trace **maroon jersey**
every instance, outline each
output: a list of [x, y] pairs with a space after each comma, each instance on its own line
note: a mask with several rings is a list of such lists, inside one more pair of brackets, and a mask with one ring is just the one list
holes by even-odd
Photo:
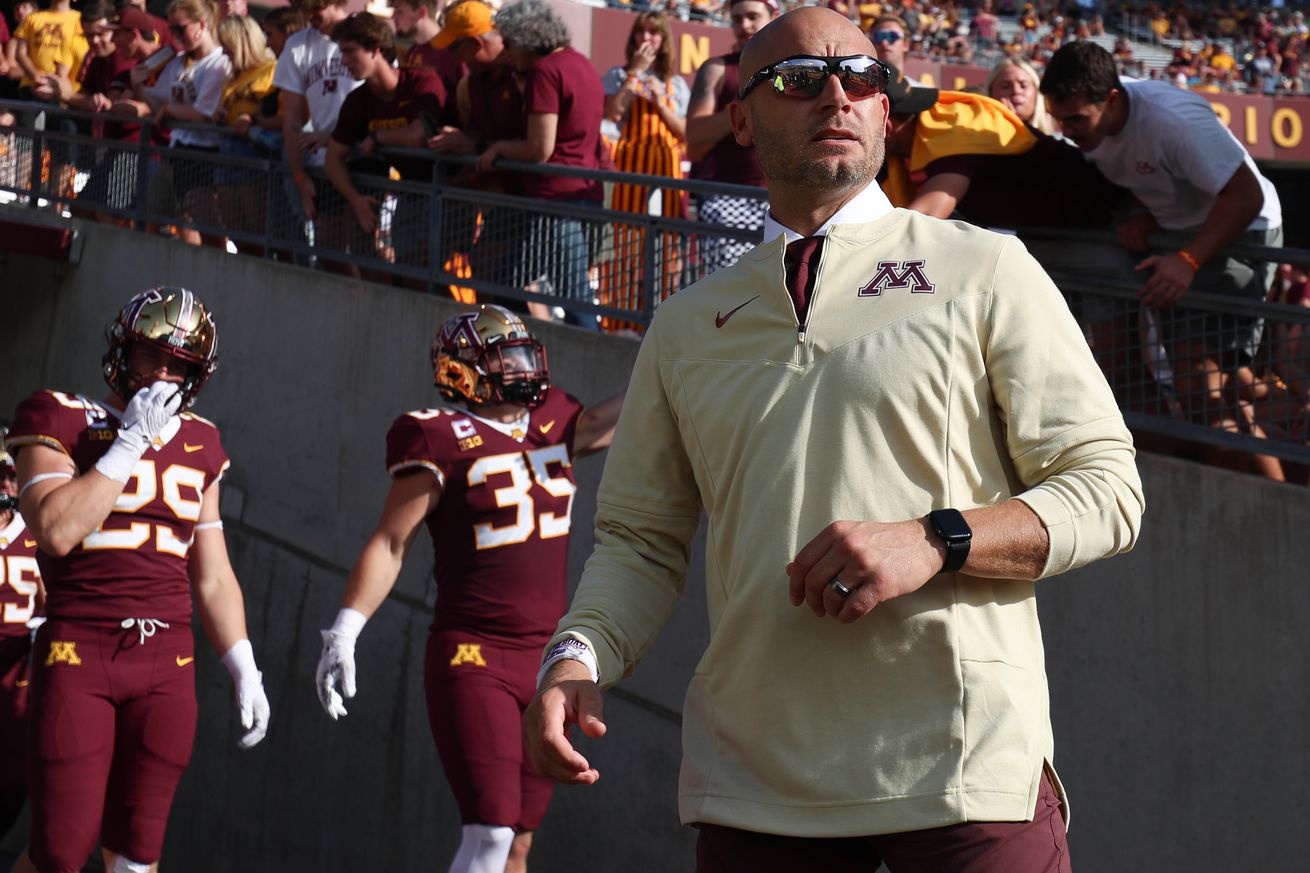
[[[38, 551], [37, 556], [47, 593], [46, 611], [51, 618], [113, 620], [138, 617], [185, 623], [190, 621], [191, 607], [187, 558], [205, 489], [230, 466], [215, 425], [188, 412], [174, 419], [137, 464], [108, 518], [65, 557], [57, 558]], [[18, 406], [6, 445], [12, 450], [40, 444], [70, 455], [80, 475], [89, 471], [117, 437], [118, 414], [93, 400], [52, 391], [39, 391]]]
[[[371, 133], [382, 130], [407, 127], [425, 111], [434, 119], [442, 118], [449, 95], [440, 79], [432, 71], [422, 68], [403, 68], [398, 71], [398, 83], [390, 99], [382, 99], [365, 84], [355, 89], [343, 100], [331, 138], [337, 142], [350, 147], [362, 141]], [[431, 179], [432, 163], [423, 159], [390, 159], [403, 179], [423, 181]]]
[[36, 557], [37, 545], [19, 513], [14, 511], [12, 521], [0, 531], [0, 639], [28, 636], [26, 623], [35, 613], [40, 574]]
[[417, 470], [436, 475], [444, 490], [437, 508], [426, 519], [435, 547], [436, 610], [433, 629], [470, 628], [487, 635], [518, 639], [524, 645], [541, 646], [550, 638], [566, 604], [567, 560], [572, 501], [576, 489], [572, 469], [573, 443], [582, 404], [560, 389], [550, 389], [545, 402], [529, 414], [525, 433], [508, 435], [460, 406], [448, 406], [407, 413], [396, 420], [387, 436], [387, 465], [393, 478]]

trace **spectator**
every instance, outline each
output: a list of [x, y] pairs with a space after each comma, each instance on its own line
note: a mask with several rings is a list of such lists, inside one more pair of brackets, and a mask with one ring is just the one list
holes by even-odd
[[[282, 126], [286, 159], [297, 196], [293, 201], [304, 220], [315, 221], [321, 204], [333, 219], [315, 226], [314, 244], [329, 251], [345, 249], [345, 241], [336, 236], [350, 227], [349, 208], [330, 185], [324, 191], [324, 205], [316, 202], [319, 193], [314, 180], [306, 173], [306, 167], [321, 167], [325, 160], [327, 144], [343, 100], [359, 84], [341, 63], [339, 47], [329, 36], [336, 24], [345, 19], [347, 0], [301, 0], [300, 9], [306, 16], [309, 27], [289, 37], [279, 58], [274, 77], [274, 85], [282, 94]], [[305, 131], [306, 120], [311, 128]]]
[[[661, 12], [648, 12], [635, 16], [626, 47], [627, 64], [610, 68], [604, 79], [606, 119], [622, 130], [613, 152], [614, 165], [619, 171], [681, 179], [686, 132], [685, 119], [690, 92], [684, 79], [674, 72], [672, 37], [667, 16]], [[644, 264], [644, 234], [630, 224], [614, 224], [614, 257], [602, 268], [601, 295], [603, 304], [639, 312], [639, 278], [644, 268], [656, 271], [656, 285], [662, 298], [666, 283], [678, 281], [678, 254], [671, 244], [661, 246], [658, 263]], [[618, 210], [647, 214], [652, 190], [646, 185], [617, 184], [613, 188], [612, 207]], [[660, 195], [660, 213], [666, 217], [686, 218], [684, 193], [666, 188]]]
[[73, 10], [71, 0], [53, 0], [48, 10], [37, 10], [26, 16], [13, 33], [14, 59], [23, 74], [20, 84], [20, 96], [25, 94], [30, 100], [30, 90], [44, 75], [51, 74], [68, 77], [75, 72], [89, 50], [89, 45], [81, 30], [79, 13]]
[[[693, 162], [691, 176], [696, 179], [755, 186], [763, 185], [763, 175], [752, 149], [738, 144], [732, 134], [727, 106], [738, 98], [740, 53], [748, 39], [780, 13], [776, 0], [734, 0], [729, 8], [734, 44], [732, 53], [708, 59], [697, 72], [687, 112], [686, 139], [688, 156]], [[758, 230], [763, 225], [766, 203], [755, 198], [732, 195], [707, 195], [700, 200], [697, 217], [701, 222], [746, 230]], [[734, 262], [754, 244], [743, 240], [718, 238], [710, 229], [700, 240], [702, 265], [706, 274]]]
[[[22, 72], [18, 96], [23, 99], [40, 99], [31, 89], [48, 74], [70, 79], [81, 66], [90, 48], [81, 30], [79, 13], [72, 9], [71, 0], [53, 0], [48, 10], [37, 10], [26, 16], [13, 33], [15, 63]], [[76, 173], [75, 160], [76, 146], [66, 141], [55, 139], [49, 146], [51, 190], [55, 196], [49, 198], [53, 208], [62, 208], [62, 202], [73, 197], [73, 184]], [[62, 135], [78, 134], [78, 124], [71, 118], [58, 117], [46, 119], [45, 130]], [[19, 120], [26, 126], [35, 126], [35, 113], [22, 113]]]
[[999, 29], [999, 18], [993, 13], [991, 0], [983, 0], [982, 6], [974, 13], [971, 23], [971, 35], [976, 46], [981, 49], [991, 49], [996, 46]]
[[[273, 131], [261, 126], [261, 107], [274, 91], [273, 82], [276, 60], [258, 23], [248, 15], [232, 14], [222, 19], [218, 26], [218, 40], [232, 64], [232, 76], [223, 90], [220, 105], [220, 117], [232, 131], [220, 141], [220, 153], [232, 157], [267, 160], [280, 158], [280, 153], [259, 142], [259, 133]], [[265, 232], [268, 201], [267, 190], [268, 182], [263, 172], [246, 167], [220, 166], [216, 172], [219, 209], [225, 227], [261, 237]], [[261, 255], [263, 247], [248, 240], [235, 242], [239, 250]]]
[[1058, 133], [1056, 126], [1047, 114], [1044, 101], [1039, 96], [1040, 77], [1028, 62], [1020, 58], [1006, 58], [999, 61], [993, 68], [983, 89], [987, 95], [1005, 104], [1027, 125], [1047, 135], [1054, 135]]
[[[1051, 114], [1065, 133], [1111, 181], [1126, 187], [1145, 207], [1118, 227], [1118, 239], [1126, 250], [1146, 256], [1136, 267], [1149, 275], [1139, 295], [1144, 306], [1154, 307], [1174, 366], [1175, 385], [1184, 409], [1196, 421], [1227, 428], [1248, 429], [1223, 397], [1258, 348], [1263, 323], [1247, 317], [1205, 315], [1175, 308], [1191, 288], [1252, 301], [1263, 300], [1272, 280], [1273, 264], [1254, 265], [1227, 255], [1224, 250], [1237, 241], [1277, 246], [1282, 242], [1282, 212], [1276, 190], [1259, 172], [1248, 153], [1200, 96], [1153, 82], [1120, 82], [1109, 54], [1094, 43], [1078, 42], [1062, 47], [1049, 64], [1041, 86]], [[1189, 237], [1187, 244], [1177, 251], [1150, 254], [1147, 237], [1164, 229]], [[1264, 475], [1281, 479], [1281, 467], [1275, 459], [1261, 461]]]
[[152, 29], [159, 35], [163, 45], [178, 49], [178, 44], [171, 34], [167, 21], [150, 13], [147, 7], [146, 0], [116, 0], [120, 12], [124, 11], [129, 8], [135, 8], [147, 16], [152, 25]]
[[[479, 158], [478, 170], [491, 170], [497, 158], [596, 169], [601, 165], [599, 132], [604, 106], [603, 86], [587, 58], [571, 48], [567, 26], [544, 0], [521, 0], [498, 13], [495, 23], [519, 71], [527, 75], [525, 104], [528, 114], [526, 138], [519, 140], [500, 140], [489, 145]], [[581, 219], [541, 214], [532, 233], [537, 260], [529, 261], [530, 278], [543, 277], [558, 295], [574, 303], [590, 303], [593, 297], [589, 279], [589, 244]], [[541, 201], [601, 203], [604, 187], [596, 180], [528, 173], [524, 180], [526, 194]], [[567, 310], [565, 320], [590, 330], [599, 329], [594, 315]]]
[[285, 6], [269, 10], [260, 23], [265, 35], [266, 43], [275, 56], [280, 58], [290, 36], [305, 29], [306, 23], [304, 15], [297, 7]]
[[[436, 41], [441, 29], [437, 19], [440, 0], [394, 0], [392, 22], [397, 35], [411, 40], [412, 44], [405, 54], [401, 65], [407, 67], [423, 66], [433, 70], [440, 78], [447, 94], [454, 95], [465, 72], [464, 66], [453, 55], [448, 44], [440, 44]], [[449, 107], [451, 114], [441, 120], [443, 124], [458, 125], [458, 116], [452, 100]], [[450, 14], [453, 5], [445, 11]]]
[[[365, 12], [356, 12], [334, 27], [332, 37], [340, 47], [342, 61], [351, 76], [364, 82], [343, 103], [327, 150], [326, 173], [347, 204], [360, 233], [347, 237], [356, 240], [356, 253], [369, 252], [379, 224], [379, 200], [359, 192], [346, 165], [347, 156], [353, 148], [384, 177], [392, 165], [405, 181], [431, 182], [433, 165], [428, 160], [380, 156], [379, 150], [386, 147], [420, 148], [427, 140], [424, 117], [431, 123], [444, 114], [448, 96], [436, 73], [424, 67], [395, 68], [394, 32], [386, 20]], [[391, 224], [391, 241], [396, 262], [410, 266], [427, 267], [426, 196], [400, 192]]]
[[875, 48], [879, 59], [901, 70], [905, 69], [905, 59], [910, 49], [910, 35], [908, 27], [903, 19], [895, 15], [883, 15], [876, 19], [869, 33], [869, 37]]
[[[171, 0], [167, 13], [170, 29], [182, 50], [163, 70], [155, 84], [147, 86], [150, 70], [139, 64], [130, 75], [140, 115], [151, 114], [158, 123], [173, 120], [190, 123], [213, 123], [218, 114], [222, 95], [232, 71], [232, 64], [216, 41], [214, 8], [207, 0]], [[218, 218], [212, 161], [186, 159], [186, 153], [217, 154], [222, 135], [214, 130], [199, 130], [174, 126], [168, 131], [172, 154], [153, 181], [155, 197], [166, 199], [168, 205], [158, 211], [168, 214], [179, 208], [183, 221], [217, 227]], [[223, 238], [185, 227], [178, 232], [187, 243], [221, 246]]]
[[[522, 82], [500, 32], [493, 25], [494, 13], [489, 5], [478, 0], [468, 0], [449, 9], [439, 37], [471, 72], [456, 91], [460, 125], [446, 126], [428, 142], [431, 148], [441, 153], [481, 155], [489, 142], [524, 140], [528, 134]], [[473, 246], [476, 217], [472, 210], [457, 216], [451, 249], [472, 250], [470, 257], [473, 276], [503, 285], [521, 288], [532, 280], [524, 273], [525, 247], [516, 210], [490, 206], [481, 209], [481, 227]], [[524, 194], [524, 177], [522, 173], [500, 170], [463, 176], [463, 181], [472, 187], [515, 195]], [[548, 318], [550, 313], [545, 305], [506, 299], [499, 303], [520, 313], [537, 307], [536, 314]]]

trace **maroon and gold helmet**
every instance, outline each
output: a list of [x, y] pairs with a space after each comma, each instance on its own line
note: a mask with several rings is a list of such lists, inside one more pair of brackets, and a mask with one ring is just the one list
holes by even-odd
[[176, 287], [163, 286], [139, 293], [123, 308], [107, 329], [108, 349], [103, 359], [103, 375], [109, 387], [125, 401], [142, 386], [130, 386], [131, 376], [128, 364], [128, 351], [134, 342], [148, 342], [186, 364], [187, 374], [183, 384], [183, 410], [191, 405], [200, 389], [217, 367], [217, 338], [214, 318], [206, 306], [191, 291]]
[[432, 350], [435, 383], [445, 399], [475, 406], [506, 403], [534, 408], [544, 402], [549, 388], [549, 375], [545, 349], [529, 332], [525, 323], [519, 316], [498, 305], [482, 304], [477, 310], [456, 315], [445, 322], [436, 336]]

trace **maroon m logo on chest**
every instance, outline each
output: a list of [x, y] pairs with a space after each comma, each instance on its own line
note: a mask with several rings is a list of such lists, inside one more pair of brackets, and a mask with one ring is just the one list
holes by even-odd
[[858, 291], [858, 297], [874, 297], [881, 296], [885, 290], [904, 289], [908, 288], [912, 293], [933, 293], [936, 287], [926, 277], [923, 271], [925, 261], [879, 261], [878, 271], [870, 281]]

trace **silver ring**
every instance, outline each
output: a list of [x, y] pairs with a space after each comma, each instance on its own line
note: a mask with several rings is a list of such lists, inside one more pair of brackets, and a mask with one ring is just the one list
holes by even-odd
[[833, 577], [828, 585], [840, 596], [844, 599], [849, 597], [853, 593], [853, 589], [849, 588], [842, 583], [839, 578]]

